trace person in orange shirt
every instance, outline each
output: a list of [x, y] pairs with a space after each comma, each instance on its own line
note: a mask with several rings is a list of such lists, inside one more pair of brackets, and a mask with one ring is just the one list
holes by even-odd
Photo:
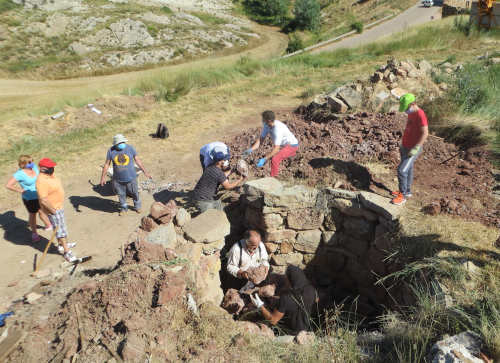
[[54, 168], [57, 164], [49, 158], [44, 158], [39, 161], [40, 173], [36, 183], [36, 187], [40, 204], [42, 208], [47, 214], [51, 223], [53, 228], [57, 228], [56, 236], [59, 244], [58, 248], [59, 252], [63, 254], [65, 259], [69, 262], [73, 262], [77, 260], [70, 249], [77, 244], [67, 242], [67, 228], [64, 213], [64, 191], [60, 179], [54, 175]]

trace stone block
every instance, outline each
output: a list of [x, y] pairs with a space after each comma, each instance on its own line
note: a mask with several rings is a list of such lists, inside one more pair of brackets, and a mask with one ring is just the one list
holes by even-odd
[[157, 220], [161, 220], [161, 224], [166, 224], [170, 223], [175, 216], [177, 212], [177, 208], [176, 204], [174, 200], [170, 200], [166, 205], [160, 202], [155, 202], [151, 205], [150, 212], [151, 217]]
[[305, 253], [303, 256], [303, 263], [306, 265], [310, 264], [314, 259], [315, 261], [315, 254], [311, 254]]
[[387, 219], [392, 221], [398, 219], [401, 214], [402, 210], [399, 206], [394, 205], [390, 203], [390, 198], [383, 197], [379, 195], [373, 193], [361, 191], [359, 195], [360, 195], [360, 200], [364, 207], [382, 216]]
[[348, 111], [348, 107], [341, 99], [336, 97], [330, 94], [327, 98], [327, 102], [332, 112], [339, 113], [345, 113]]
[[284, 241], [279, 245], [280, 247], [280, 253], [283, 254], [287, 254], [293, 252], [293, 245], [290, 243], [286, 241]]
[[275, 253], [280, 245], [273, 243], [268, 242], [264, 244], [269, 255], [270, 254]]
[[296, 209], [290, 210], [287, 216], [287, 222], [288, 228], [299, 230], [307, 230], [320, 228], [323, 222], [324, 218], [324, 213], [315, 209], [311, 208], [306, 208], [302, 209]]
[[356, 109], [361, 106], [362, 100], [363, 100], [362, 95], [362, 94], [351, 87], [347, 86], [344, 86], [339, 88], [336, 90], [338, 98], [342, 99], [347, 106], [352, 109]]
[[243, 186], [244, 192], [247, 196], [259, 197], [263, 197], [266, 193], [272, 193], [279, 194], [283, 190], [283, 186], [281, 182], [276, 179], [271, 177], [267, 177], [246, 182]]
[[185, 280], [186, 276], [185, 274], [169, 274], [168, 279], [162, 283], [159, 289], [159, 293], [158, 298], [157, 305], [161, 306], [166, 304], [175, 299], [180, 298], [183, 294], [186, 288], [186, 284]]
[[183, 208], [179, 208], [175, 217], [175, 221], [177, 225], [181, 227], [183, 226], [191, 220], [191, 216], [189, 212], [185, 209]]
[[273, 214], [267, 214], [263, 215], [263, 224], [265, 228], [265, 229], [274, 230], [279, 229], [283, 224], [283, 219], [281, 215], [272, 213]]
[[275, 242], [279, 243], [283, 241], [295, 241], [295, 239], [297, 232], [293, 230], [287, 229], [284, 229], [280, 230], [268, 231], [266, 235], [266, 240], [269, 242]]
[[331, 244], [333, 245], [337, 243], [338, 242], [337, 238], [335, 238], [333, 237], [337, 234], [336, 233], [335, 231], [324, 231], [322, 234], [322, 240], [325, 245], [327, 244]]
[[171, 221], [170, 224], [162, 225], [152, 231], [147, 235], [146, 240], [148, 242], [161, 245], [166, 248], [170, 248], [175, 249], [177, 242], [177, 236], [174, 225]]
[[296, 240], [294, 244], [294, 249], [298, 251], [310, 253], [315, 253], [321, 241], [321, 236], [322, 234], [320, 230], [310, 230], [298, 232]]
[[221, 288], [220, 276], [219, 275], [221, 267], [220, 253], [219, 252], [206, 256], [201, 256], [200, 260], [195, 271], [195, 285], [194, 287], [198, 294], [197, 299], [198, 303], [201, 304], [205, 302], [211, 302], [218, 306], [221, 304], [223, 297], [223, 292]]
[[273, 255], [271, 260], [274, 265], [281, 266], [285, 266], [289, 264], [296, 265], [298, 265], [297, 266], [301, 264], [303, 260], [303, 255], [300, 253], [291, 253], [287, 254]]
[[346, 199], [353, 199], [357, 198], [357, 193], [348, 190], [332, 188], [326, 188], [321, 190], [321, 193], [325, 195], [329, 199], [341, 198]]
[[204, 243], [202, 246], [203, 252], [205, 254], [211, 254], [222, 249], [225, 245], [225, 241], [224, 240], [221, 240], [217, 241], [208, 243]]
[[230, 224], [225, 213], [222, 211], [210, 209], [194, 218], [184, 226], [184, 231], [188, 239], [197, 243], [208, 243], [218, 241], [224, 239], [230, 232]]
[[318, 193], [317, 189], [301, 185], [296, 185], [294, 186], [285, 188], [278, 192], [270, 193], [266, 193], [264, 196], [264, 205], [271, 207], [278, 207], [290, 209], [313, 207], [315, 206]]

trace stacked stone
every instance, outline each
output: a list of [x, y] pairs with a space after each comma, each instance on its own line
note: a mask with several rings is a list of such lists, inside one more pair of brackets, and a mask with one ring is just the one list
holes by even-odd
[[245, 209], [245, 223], [247, 227], [258, 228], [265, 232], [265, 244], [270, 256], [274, 271], [283, 272], [288, 264], [293, 264], [306, 269], [317, 284], [325, 287], [331, 285], [357, 291], [375, 302], [382, 303], [388, 301], [385, 289], [374, 285], [378, 276], [383, 276], [390, 272], [391, 266], [387, 266], [384, 260], [390, 247], [389, 234], [397, 230], [400, 207], [390, 204], [390, 199], [368, 192], [353, 192], [345, 190], [329, 188], [321, 190], [300, 185], [287, 187], [274, 178], [265, 178], [245, 183], [242, 205]]

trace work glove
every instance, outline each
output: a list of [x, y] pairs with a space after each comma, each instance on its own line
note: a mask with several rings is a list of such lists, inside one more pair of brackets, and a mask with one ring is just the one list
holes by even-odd
[[250, 147], [249, 149], [245, 150], [243, 153], [244, 156], [246, 156], [250, 155], [253, 151]]
[[262, 158], [258, 160], [257, 167], [259, 167], [259, 168], [264, 166], [267, 160], [266, 158]]
[[253, 294], [255, 295], [250, 295], [250, 299], [257, 309], [259, 309], [264, 305], [263, 301], [262, 301], [257, 293]]
[[416, 155], [420, 150], [420, 145], [418, 145], [414, 147], [409, 151], [409, 156], [412, 157]]

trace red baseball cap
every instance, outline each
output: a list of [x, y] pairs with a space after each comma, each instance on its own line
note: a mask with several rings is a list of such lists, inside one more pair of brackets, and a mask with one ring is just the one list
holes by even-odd
[[57, 165], [54, 161], [49, 158], [44, 158], [39, 161], [39, 166], [42, 167], [49, 167], [47, 168], [53, 167]]

